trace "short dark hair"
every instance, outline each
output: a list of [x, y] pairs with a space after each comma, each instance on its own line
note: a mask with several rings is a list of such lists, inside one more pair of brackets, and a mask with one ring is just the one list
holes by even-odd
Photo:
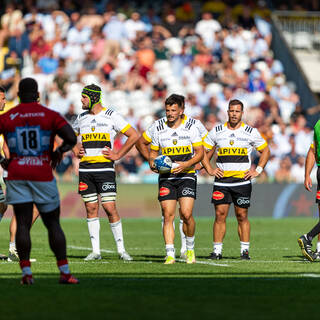
[[6, 93], [4, 92], [6, 91], [5, 88], [3, 86], [0, 86], [0, 92]]
[[24, 103], [37, 102], [39, 98], [38, 87], [37, 81], [35, 79], [31, 78], [25, 78], [21, 80], [20, 80], [19, 84], [18, 95], [20, 99], [20, 101]]
[[171, 94], [165, 101], [165, 105], [170, 105], [177, 104], [180, 108], [184, 109], [185, 105], [185, 97], [183, 95], [175, 94]]
[[231, 106], [236, 105], [240, 105], [241, 107], [241, 111], [243, 111], [244, 107], [242, 102], [240, 100], [236, 99], [233, 99], [229, 101], [228, 110], [230, 107]]

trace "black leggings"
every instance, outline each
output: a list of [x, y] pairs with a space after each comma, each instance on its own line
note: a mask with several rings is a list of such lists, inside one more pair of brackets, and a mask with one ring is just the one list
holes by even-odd
[[[32, 224], [33, 210], [33, 201], [28, 203], [14, 204], [13, 207], [17, 222], [16, 244], [18, 253], [20, 260], [29, 260], [30, 258], [31, 245], [30, 230]], [[48, 212], [40, 212], [40, 215], [48, 231], [49, 243], [51, 249], [55, 255], [57, 260], [61, 260], [66, 259], [66, 241], [64, 233], [61, 227], [59, 218], [60, 214], [60, 205], [55, 210]]]

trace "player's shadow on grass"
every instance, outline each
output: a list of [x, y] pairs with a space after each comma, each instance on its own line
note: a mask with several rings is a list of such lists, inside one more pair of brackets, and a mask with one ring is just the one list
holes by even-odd
[[[220, 260], [210, 259], [209, 255], [202, 255], [204, 256], [197, 255], [196, 258], [202, 259], [206, 259], [212, 261], [220, 261]], [[240, 256], [233, 257], [227, 256], [223, 256], [223, 259], [222, 260], [239, 260], [240, 258]]]

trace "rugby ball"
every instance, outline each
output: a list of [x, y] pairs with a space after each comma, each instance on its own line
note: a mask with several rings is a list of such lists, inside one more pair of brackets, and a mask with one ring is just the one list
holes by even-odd
[[169, 173], [171, 170], [172, 166], [172, 162], [170, 158], [168, 156], [160, 155], [154, 161], [155, 167], [161, 174], [165, 173]]

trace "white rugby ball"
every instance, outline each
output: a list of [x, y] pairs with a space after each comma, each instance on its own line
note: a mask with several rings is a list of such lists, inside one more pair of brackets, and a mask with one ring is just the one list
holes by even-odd
[[172, 166], [172, 162], [170, 158], [168, 156], [160, 155], [154, 161], [155, 166], [158, 171], [162, 174], [165, 173], [169, 173], [171, 170]]

